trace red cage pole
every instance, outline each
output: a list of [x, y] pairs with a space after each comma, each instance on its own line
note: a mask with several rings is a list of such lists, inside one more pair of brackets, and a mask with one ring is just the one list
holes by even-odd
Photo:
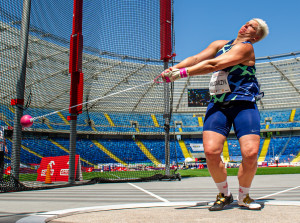
[[[82, 33], [82, 20], [83, 0], [74, 0], [73, 19], [73, 24], [72, 33], [70, 41], [70, 52], [69, 71], [71, 75], [70, 98], [70, 105], [69, 110], [70, 116], [67, 117], [70, 122], [70, 129], [69, 162], [69, 183], [71, 184], [75, 183], [76, 164], [75, 160], [76, 152], [76, 146], [77, 124], [77, 115], [82, 113], [83, 89], [83, 84], [82, 61], [83, 40]], [[81, 104], [78, 106], [76, 105]]]
[[[71, 75], [70, 100], [69, 114], [78, 114], [82, 113], [82, 105], [78, 106], [75, 105], [82, 104], [83, 100], [83, 84], [82, 61], [83, 40], [82, 31], [82, 16], [83, 0], [74, 0], [73, 19], [73, 25], [71, 37], [70, 42], [70, 54], [69, 67], [69, 71]], [[77, 117], [73, 115], [69, 119]]]
[[160, 0], [160, 38], [161, 48], [160, 46], [161, 52], [161, 58], [164, 62], [168, 62], [175, 54], [172, 54], [172, 0]]
[[[160, 32], [161, 54], [161, 58], [164, 62], [164, 69], [168, 69], [169, 60], [176, 54], [172, 55], [172, 0], [160, 0]], [[171, 111], [170, 106], [171, 102], [170, 93], [170, 87], [168, 83], [164, 83], [164, 113], [163, 118], [164, 116], [165, 136], [165, 175], [170, 178], [170, 123]]]

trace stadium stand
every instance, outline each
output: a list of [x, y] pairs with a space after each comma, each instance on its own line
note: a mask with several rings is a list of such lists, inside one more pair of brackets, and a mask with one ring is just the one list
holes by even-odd
[[[108, 164], [149, 163], [165, 163], [165, 141], [162, 137], [169, 126], [165, 126], [164, 113], [165, 99], [163, 95], [165, 85], [153, 83], [152, 80], [160, 74], [164, 67], [159, 56], [147, 55], [147, 57], [127, 55], [126, 52], [117, 53], [115, 48], [103, 50], [94, 47], [94, 40], [92, 45], [84, 45], [82, 67], [84, 74], [85, 87], [83, 95], [84, 101], [94, 101], [83, 107], [83, 113], [78, 115], [77, 124], [77, 129], [80, 134], [76, 143], [76, 152], [81, 158], [81, 165], [87, 167]], [[31, 24], [29, 37], [25, 102], [29, 105], [24, 109], [24, 113], [40, 118], [34, 122], [32, 127], [24, 130], [20, 157], [22, 165], [40, 164], [42, 157], [66, 155], [69, 153], [70, 140], [67, 138], [70, 131], [69, 113], [68, 109], [70, 97], [69, 52], [69, 32], [61, 36], [57, 36], [50, 32]], [[300, 152], [299, 134], [300, 126], [300, 99], [299, 95], [300, 81], [299, 77], [300, 69], [300, 52], [278, 56], [257, 58], [257, 77], [261, 85], [261, 89], [266, 96], [256, 103], [261, 111], [261, 124], [262, 134], [260, 145], [259, 155], [263, 161], [271, 161], [277, 153], [281, 162], [292, 161]], [[202, 143], [203, 119], [207, 107], [188, 107], [188, 89], [207, 89], [211, 74], [180, 79], [172, 85], [172, 104], [170, 154], [171, 160], [181, 162], [191, 154], [190, 143]], [[1, 40], [1, 52], [5, 53], [6, 57], [1, 63], [2, 69], [0, 83], [2, 88], [0, 92], [0, 125], [5, 126], [6, 130], [9, 152], [5, 159], [6, 165], [10, 165], [12, 150], [12, 130], [14, 115], [14, 108], [10, 103], [10, 99], [14, 97], [16, 92], [12, 87], [16, 85], [19, 54], [20, 24], [20, 17], [7, 13], [0, 14], [4, 16], [0, 22]], [[237, 138], [232, 133], [227, 141], [229, 160], [237, 162], [241, 162], [241, 154]], [[173, 140], [173, 136], [179, 136], [186, 135], [181, 139]], [[124, 93], [128, 89], [139, 86], [140, 88]], [[158, 18], [151, 11], [150, 18]], [[148, 40], [150, 46], [154, 45], [152, 41]], [[106, 47], [115, 45], [105, 43]], [[139, 54], [142, 50], [138, 49], [135, 53]], [[141, 35], [145, 40], [148, 35]], [[52, 115], [45, 115], [57, 111]], [[195, 134], [199, 138], [194, 140]], [[90, 36], [86, 35], [86, 41]], [[65, 137], [59, 137], [65, 133]]]

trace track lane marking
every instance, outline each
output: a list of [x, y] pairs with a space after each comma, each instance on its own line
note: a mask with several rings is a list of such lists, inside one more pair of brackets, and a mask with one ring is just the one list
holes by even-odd
[[170, 202], [168, 200], [161, 197], [155, 194], [140, 187], [134, 184], [130, 183], [127, 183], [130, 185], [148, 194], [164, 202]]
[[296, 186], [296, 187], [291, 188], [281, 191], [274, 193], [264, 196], [258, 198], [255, 200], [258, 200], [270, 197], [276, 195], [286, 192], [299, 188], [300, 188], [300, 186]]

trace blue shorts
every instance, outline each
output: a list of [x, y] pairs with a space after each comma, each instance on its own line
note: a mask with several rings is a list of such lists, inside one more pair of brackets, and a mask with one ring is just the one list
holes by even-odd
[[211, 131], [219, 133], [226, 137], [228, 136], [232, 126], [232, 124], [236, 135], [238, 139], [243, 136], [251, 134], [260, 135], [260, 115], [256, 103], [248, 101], [232, 101], [227, 105], [215, 103], [210, 103], [207, 108], [204, 124], [203, 131]]

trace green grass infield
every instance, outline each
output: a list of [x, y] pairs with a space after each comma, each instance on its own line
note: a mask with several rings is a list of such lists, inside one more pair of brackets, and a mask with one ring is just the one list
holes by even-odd
[[[159, 174], [164, 174], [164, 171], [121, 171], [117, 172], [99, 172], [83, 173], [83, 180], [89, 180], [93, 178], [98, 177], [109, 179], [133, 179], [154, 176], [152, 175]], [[262, 167], [257, 169], [256, 175], [260, 175], [283, 174], [300, 174], [300, 166], [298, 167]], [[209, 177], [210, 175], [208, 169], [188, 169], [184, 170], [178, 170], [177, 173], [180, 173], [181, 177]], [[20, 174], [20, 181], [36, 181], [37, 178], [37, 174]], [[238, 168], [227, 168], [227, 176], [237, 176], [238, 172]]]
[[[300, 174], [300, 166], [298, 167], [261, 167], [257, 169], [256, 175], [263, 175], [282, 174]], [[204, 177], [211, 176], [208, 170], [209, 169], [189, 169], [185, 170], [180, 170], [178, 171], [182, 177]], [[228, 168], [227, 171], [227, 175], [230, 176], [237, 176], [238, 172], [238, 168]]]

